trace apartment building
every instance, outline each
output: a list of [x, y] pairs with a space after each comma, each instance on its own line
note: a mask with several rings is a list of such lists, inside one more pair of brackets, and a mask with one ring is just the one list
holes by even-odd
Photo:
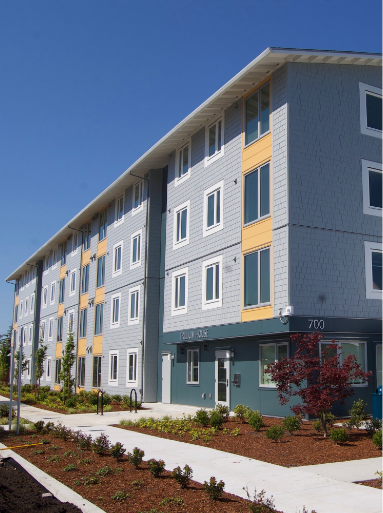
[[290, 407], [278, 405], [276, 388], [264, 371], [267, 364], [294, 353], [290, 334], [318, 331], [324, 334], [322, 345], [335, 338], [341, 346], [340, 358], [353, 353], [365, 370], [374, 372], [371, 383], [355, 383], [356, 395], [370, 404], [371, 393], [382, 383], [381, 357], [382, 273], [381, 219], [382, 215], [382, 83], [380, 54], [269, 48], [180, 123], [6, 279], [15, 280], [14, 341], [22, 341], [30, 366], [24, 378], [33, 381], [33, 355], [41, 336], [49, 348], [43, 383], [59, 389], [60, 361], [68, 332], [73, 332], [77, 352], [76, 373], [77, 389], [99, 389], [126, 394], [134, 387], [145, 402], [157, 401], [213, 407], [217, 402], [232, 407], [241, 402], [270, 415], [287, 415]]

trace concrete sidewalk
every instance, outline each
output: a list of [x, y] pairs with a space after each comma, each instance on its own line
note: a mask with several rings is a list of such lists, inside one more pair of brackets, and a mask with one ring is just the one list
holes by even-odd
[[247, 486], [251, 495], [256, 487], [258, 493], [264, 488], [267, 497], [274, 496], [276, 508], [286, 513], [299, 513], [305, 505], [309, 510], [314, 509], [318, 513], [382, 513], [382, 492], [374, 488], [353, 484], [352, 481], [371, 479], [375, 478], [375, 472], [381, 469], [382, 462], [380, 458], [293, 468], [287, 468], [200, 446], [165, 439], [112, 427], [110, 424], [117, 424], [122, 418], [137, 419], [144, 416], [160, 417], [166, 414], [175, 417], [194, 413], [198, 408], [176, 405], [167, 405], [156, 403], [148, 405], [150, 409], [141, 411], [136, 414], [127, 412], [107, 413], [102, 417], [95, 414], [85, 414], [63, 415], [25, 405], [21, 405], [21, 416], [34, 422], [40, 420], [61, 422], [72, 429], [80, 429], [96, 438], [102, 431], [108, 435], [112, 443], [121, 442], [129, 452], [136, 446], [145, 451], [145, 459], [164, 459], [168, 471], [179, 465], [183, 467], [186, 463], [193, 468], [193, 479], [201, 483], [213, 476], [225, 482], [225, 491], [244, 497], [247, 496], [242, 488]]

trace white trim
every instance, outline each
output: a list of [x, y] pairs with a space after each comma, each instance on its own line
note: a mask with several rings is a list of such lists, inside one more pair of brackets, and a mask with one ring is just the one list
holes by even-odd
[[18, 316], [20, 320], [23, 316], [23, 312], [24, 308], [23, 307], [24, 305], [22, 299], [19, 304], [19, 314]]
[[[130, 269], [133, 269], [138, 267], [141, 266], [142, 256], [142, 228], [131, 235], [131, 240], [130, 261]], [[139, 236], [140, 237], [139, 242], [139, 252], [140, 258], [135, 262], [133, 262], [133, 243], [134, 239]]]
[[[46, 308], [48, 303], [48, 285], [44, 286], [42, 296], [42, 308]], [[46, 291], [46, 296], [44, 299], [44, 295]]]
[[258, 358], [259, 364], [259, 387], [264, 388], [270, 388], [275, 389], [277, 388], [275, 384], [271, 383], [267, 384], [262, 384], [261, 381], [262, 372], [261, 361], [261, 347], [272, 346], [274, 346], [274, 362], [277, 362], [277, 347], [282, 346], [286, 346], [287, 348], [287, 359], [289, 356], [289, 346], [288, 342], [275, 342], [273, 343], [260, 343], [259, 346], [259, 360]]
[[[50, 291], [50, 305], [53, 305], [55, 303], [56, 293], [56, 281], [52, 281], [54, 282], [51, 282]], [[53, 297], [53, 301], [52, 298], [52, 287], [54, 291]]]
[[[225, 130], [224, 115], [224, 111], [221, 116], [212, 122], [205, 126], [205, 151], [204, 166], [206, 167], [220, 158], [224, 155], [224, 140]], [[221, 149], [215, 152], [212, 156], [208, 157], [209, 149], [209, 130], [213, 125], [217, 125], [221, 120]], [[218, 141], [218, 136], [216, 140], [216, 146]]]
[[[46, 363], [47, 361], [46, 368], [46, 381], [51, 381], [52, 373], [52, 357], [47, 357]], [[49, 370], [49, 374], [48, 372]]]
[[370, 205], [370, 197], [369, 190], [370, 192], [369, 181], [369, 170], [382, 173], [383, 169], [382, 163], [379, 163], [362, 159], [362, 172], [363, 194], [363, 213], [365, 214], [377, 216], [382, 218], [382, 209], [378, 207], [374, 207]]
[[45, 255], [43, 265], [44, 268], [43, 275], [46, 275], [49, 271], [49, 254], [47, 255]]
[[[205, 261], [202, 264], [202, 310], [205, 310], [222, 307], [223, 302], [222, 299], [222, 277], [223, 273], [222, 272], [223, 256], [221, 255]], [[217, 264], [219, 265], [219, 298], [207, 301], [206, 298], [206, 280], [207, 268], [211, 267]], [[215, 279], [215, 272], [214, 274], [214, 281]]]
[[[129, 348], [131, 349], [127, 349], [127, 356], [126, 377], [126, 385], [127, 387], [131, 387], [138, 386], [138, 349], [136, 348]], [[135, 356], [135, 369], [136, 379], [134, 380], [129, 380], [129, 356], [131, 355], [134, 354]]]
[[30, 309], [30, 313], [33, 314], [34, 312], [35, 295], [35, 293], [32, 293], [31, 296]]
[[[189, 244], [189, 238], [190, 216], [190, 199], [174, 208], [173, 223], [173, 251], [179, 248]], [[177, 214], [186, 209], [187, 213], [186, 230], [186, 237], [177, 241]]]
[[[143, 184], [143, 180], [140, 181], [133, 184], [132, 206], [132, 216], [136, 215], [139, 212], [143, 210], [143, 188], [144, 190]], [[134, 207], [135, 199], [135, 192], [137, 185], [139, 188], [139, 192], [140, 202], [138, 207]]]
[[[272, 289], [271, 275], [272, 271], [271, 260], [271, 246], [265, 246], [257, 250], [248, 252], [243, 254], [242, 269], [243, 267], [243, 286], [242, 305], [242, 309], [245, 310], [267, 306], [271, 305]], [[245, 306], [246, 281], [246, 277], [245, 270], [246, 270], [245, 263], [245, 258], [256, 253], [258, 254], [257, 261], [257, 275], [258, 291], [257, 289], [258, 302], [257, 304], [249, 305]], [[260, 259], [261, 252], [269, 249], [269, 278], [270, 296], [270, 300], [267, 302], [261, 303], [261, 257]]]
[[72, 236], [72, 247], [71, 256], [73, 256], [77, 254], [78, 244], [78, 232], [74, 232]]
[[[77, 283], [77, 278], [76, 269], [70, 271], [69, 282], [69, 296], [71, 296], [75, 295], [76, 291]], [[74, 274], [74, 278], [75, 282], [74, 284], [74, 288], [72, 291], [72, 277]]]
[[[112, 295], [110, 299], [111, 304], [111, 308], [110, 315], [111, 315], [110, 320], [110, 329], [114, 329], [119, 327], [120, 326], [121, 312], [121, 293], [117, 293], [117, 294]], [[118, 304], [118, 320], [117, 322], [113, 322], [113, 318], [114, 300], [117, 299], [117, 297], [119, 301]]]
[[372, 252], [378, 252], [382, 253], [382, 244], [377, 242], [372, 242], [364, 241], [365, 249], [365, 265], [366, 287], [366, 299], [375, 299], [382, 300], [382, 291], [373, 289], [372, 263]]
[[[123, 249], [123, 241], [121, 241], [113, 245], [113, 262], [112, 273], [112, 277], [114, 277], [118, 276], [122, 274], [122, 269]], [[119, 247], [121, 247], [120, 263], [120, 269], [116, 270], [118, 271], [115, 270], [116, 256], [116, 249]]]
[[26, 297], [24, 300], [24, 310], [25, 314], [24, 312], [24, 317], [28, 316], [29, 312], [28, 306], [29, 298], [30, 297]]
[[[200, 351], [198, 347], [192, 347], [194, 348], [189, 348], [187, 349], [186, 366], [186, 384], [194, 385], [198, 385], [199, 384], [200, 370]], [[188, 362], [188, 357], [189, 353], [195, 353], [193, 352], [197, 352], [198, 356], [198, 380], [196, 381], [192, 380], [188, 381], [188, 369], [189, 371]], [[192, 368], [193, 370], [193, 365]]]
[[[180, 315], [187, 314], [188, 308], [188, 267], [181, 269], [176, 271], [172, 273], [172, 284], [171, 307], [171, 316], [175, 316]], [[180, 307], [175, 307], [176, 293], [176, 279], [185, 276], [185, 305]]]
[[67, 327], [67, 332], [69, 335], [70, 329], [70, 319], [72, 315], [72, 331], [70, 332], [74, 333], [74, 318], [75, 320], [74, 314], [74, 310], [70, 310], [67, 315], [68, 320]]
[[48, 341], [52, 341], [53, 339], [54, 323], [54, 319], [52, 316], [48, 321]]
[[57, 266], [57, 247], [52, 250], [52, 269], [55, 269]]
[[[119, 364], [118, 366], [119, 360], [119, 350], [110, 350], [109, 353], [108, 372], [108, 385], [111, 386], [118, 386], [118, 376]], [[114, 380], [111, 376], [111, 357], [113, 356], [117, 356], [117, 362], [116, 377]]]
[[374, 96], [378, 96], [382, 97], [382, 89], [360, 82], [359, 84], [360, 102], [360, 121], [361, 133], [365, 135], [369, 135], [381, 139], [382, 137], [382, 131], [373, 128], [367, 127], [367, 118], [366, 97], [367, 93], [371, 93]]
[[[40, 340], [45, 341], [46, 333], [46, 320], [43, 320], [41, 323], [40, 328], [39, 339], [42, 339]], [[43, 336], [41, 336], [41, 331], [43, 332]]]
[[33, 333], [33, 323], [28, 326], [28, 345], [32, 345]]
[[[175, 187], [176, 187], [184, 182], [191, 177], [191, 139], [189, 139], [183, 146], [179, 147], [176, 152], [175, 165], [175, 178], [174, 183]], [[189, 147], [188, 152], [188, 171], [180, 177], [179, 176], [178, 172], [179, 174], [180, 155], [187, 146]]]
[[[116, 227], [120, 225], [124, 222], [124, 215], [125, 201], [124, 194], [122, 194], [122, 195], [115, 199], [115, 216], [114, 227]], [[122, 215], [121, 219], [117, 219], [119, 202], [122, 198]]]
[[[205, 237], [223, 229], [223, 206], [224, 182], [223, 180], [204, 191], [203, 206], [203, 237]], [[218, 190], [220, 191], [220, 222], [210, 227], [207, 226], [208, 216], [208, 197]]]
[[[135, 286], [137, 287], [130, 288], [129, 291], [129, 300], [128, 321], [128, 325], [135, 325], [139, 324], [140, 308], [140, 300], [141, 302], [140, 291], [141, 287], [139, 286]], [[132, 318], [131, 315], [131, 306], [132, 295], [136, 295], [134, 294], [138, 293], [138, 302], [136, 299], [136, 317]]]

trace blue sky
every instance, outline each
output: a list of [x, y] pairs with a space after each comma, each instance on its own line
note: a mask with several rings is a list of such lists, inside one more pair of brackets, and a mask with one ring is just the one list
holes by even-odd
[[13, 0], [0, 2], [0, 160], [1, 194], [0, 211], [4, 233], [0, 247], [0, 334], [11, 324], [13, 288], [4, 279], [161, 137], [265, 49], [269, 46], [381, 52], [381, 0], [301, 0], [159, 0], [153, 1], [99, 0]]

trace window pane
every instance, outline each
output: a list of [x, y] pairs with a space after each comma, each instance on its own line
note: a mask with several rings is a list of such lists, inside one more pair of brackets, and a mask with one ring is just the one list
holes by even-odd
[[214, 193], [209, 196], [208, 197], [208, 206], [207, 225], [208, 227], [212, 226], [215, 224], [214, 221]]
[[216, 193], [216, 223], [219, 224], [220, 222], [220, 191], [219, 189]]
[[261, 120], [260, 126], [261, 124], [260, 131], [261, 135], [269, 130], [269, 107], [270, 103], [269, 99], [270, 89], [270, 85], [268, 84], [262, 88], [260, 93], [261, 113]]
[[214, 268], [212, 267], [208, 267], [206, 271], [206, 300], [208, 301], [213, 299], [213, 278]]
[[116, 271], [121, 269], [121, 248], [120, 246], [116, 248]]
[[369, 173], [369, 186], [370, 202], [370, 206], [380, 208], [382, 208], [382, 172], [377, 172], [370, 170]]
[[190, 382], [192, 381], [192, 368], [191, 363], [192, 353], [193, 352], [189, 351], [187, 353], [187, 381]]
[[367, 123], [367, 127], [375, 129], [382, 131], [382, 98], [370, 94], [366, 94]]
[[376, 360], [377, 370], [377, 387], [382, 386], [382, 345], [377, 345], [377, 356]]
[[271, 250], [267, 249], [260, 252], [260, 303], [266, 303], [270, 302], [270, 251]]
[[258, 171], [255, 171], [245, 176], [245, 180], [244, 217], [244, 223], [246, 224], [258, 219]]
[[209, 128], [209, 156], [211, 156], [215, 154], [216, 150], [216, 142], [215, 144], [216, 138], [216, 125], [213, 125], [213, 126]]
[[[357, 361], [361, 366], [362, 370], [365, 371], [365, 343], [341, 343], [342, 351], [342, 363], [346, 359], [349, 354], [356, 356]], [[364, 381], [360, 379], [352, 382], [355, 383], [363, 383]]]
[[188, 171], [188, 151], [189, 149], [187, 145], [183, 150], [182, 155], [183, 155], [182, 168], [182, 173], [183, 175], [187, 173]]
[[260, 187], [260, 216], [266, 215], [270, 213], [270, 191], [269, 168], [269, 163], [261, 168], [260, 173], [260, 182], [261, 180]]
[[246, 101], [246, 126], [245, 143], [246, 145], [258, 138], [258, 91]]
[[275, 345], [269, 345], [267, 346], [260, 346], [261, 358], [261, 384], [268, 385], [274, 383], [271, 379], [271, 375], [264, 372], [268, 364], [269, 364], [275, 361]]
[[382, 290], [382, 253], [380, 252], [372, 252], [372, 269], [373, 285], [373, 289], [376, 290]]
[[245, 279], [244, 288], [244, 306], [250, 306], [258, 304], [258, 253], [252, 253], [244, 257], [244, 281]]
[[138, 183], [135, 187], [135, 191], [134, 206], [135, 208], [139, 207], [140, 203], [140, 196], [139, 191], [140, 193], [140, 187]]
[[179, 307], [185, 306], [185, 276], [181, 276], [179, 279]]
[[277, 360], [279, 361], [283, 359], [283, 358], [287, 358], [287, 345], [281, 345], [277, 346]]
[[220, 120], [218, 123], [218, 131], [217, 135], [218, 141], [218, 150], [216, 151], [220, 151], [222, 146], [222, 140], [223, 136], [222, 131], [222, 123]]
[[219, 264], [216, 264], [215, 267], [215, 281], [216, 279], [215, 286], [215, 299], [219, 299], [220, 295], [219, 286], [220, 288], [220, 279], [219, 272], [220, 274]]
[[133, 240], [132, 258], [132, 262], [134, 263], [137, 262], [137, 243], [138, 241], [136, 236]]
[[138, 236], [136, 237], [137, 243], [137, 261], [141, 260], [140, 259], [140, 236]]
[[181, 214], [181, 239], [185, 239], [187, 235], [187, 209], [184, 209]]
[[131, 294], [131, 310], [130, 315], [131, 319], [134, 319], [135, 317], [135, 293]]
[[198, 382], [199, 378], [198, 373], [198, 351], [193, 351], [193, 380], [194, 382]]

